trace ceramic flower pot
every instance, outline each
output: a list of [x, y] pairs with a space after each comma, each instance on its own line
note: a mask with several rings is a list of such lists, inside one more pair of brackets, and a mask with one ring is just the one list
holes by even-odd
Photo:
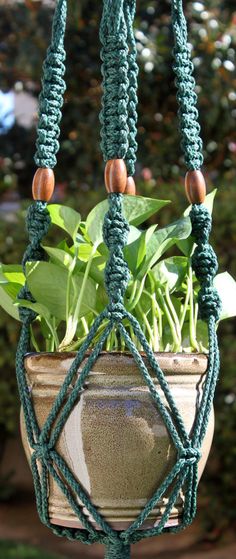
[[[64, 427], [57, 444], [57, 450], [63, 457], [75, 476], [79, 480], [99, 511], [116, 530], [126, 529], [136, 517], [172, 467], [176, 458], [176, 451], [161, 417], [156, 408], [132, 356], [128, 354], [103, 352], [99, 357], [88, 377], [85, 390], [79, 398]], [[155, 355], [166, 376], [188, 432], [190, 433], [194, 422], [198, 399], [201, 394], [207, 366], [207, 356], [200, 354], [174, 354], [160, 353]], [[36, 416], [40, 427], [42, 428], [74, 357], [73, 353], [27, 354], [25, 361], [29, 385], [31, 389]], [[49, 476], [49, 512], [52, 523], [68, 527], [81, 527], [80, 523], [54, 480]], [[200, 480], [211, 446], [214, 427], [213, 409], [203, 445], [202, 456], [198, 465]], [[153, 526], [165, 508], [168, 497], [168, 493], [156, 506], [143, 526], [144, 528]], [[172, 511], [168, 525], [178, 524], [182, 514], [184, 498], [181, 494]], [[23, 415], [21, 422], [23, 444], [29, 460], [31, 451], [27, 441]], [[157, 381], [153, 379], [157, 389], [165, 400]]]

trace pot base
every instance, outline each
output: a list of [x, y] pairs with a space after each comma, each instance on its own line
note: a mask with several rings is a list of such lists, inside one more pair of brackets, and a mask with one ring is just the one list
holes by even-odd
[[[68, 528], [80, 529], [84, 529], [84, 526], [80, 522], [71, 520], [71, 521], [67, 518], [60, 517], [62, 518], [51, 518], [51, 524], [61, 526]], [[114, 530], [119, 531], [126, 530], [130, 526], [133, 521], [125, 522], [126, 521], [121, 522], [109, 521], [109, 524]], [[140, 530], [155, 528], [161, 519], [161, 515], [154, 520], [146, 520], [140, 528]], [[180, 525], [182, 520], [182, 516], [173, 517], [173, 515], [165, 525], [165, 527], [174, 527]], [[93, 527], [97, 530], [101, 530], [100, 526], [93, 522]]]

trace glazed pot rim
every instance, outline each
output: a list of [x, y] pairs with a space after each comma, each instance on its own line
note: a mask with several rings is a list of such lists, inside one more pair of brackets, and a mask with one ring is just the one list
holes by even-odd
[[[206, 373], [208, 365], [208, 358], [206, 354], [202, 353], [182, 353], [160, 352], [154, 352], [158, 364], [164, 372], [172, 374], [201, 374]], [[64, 370], [67, 363], [74, 360], [77, 352], [31, 352], [26, 354], [24, 358], [26, 369], [37, 371], [38, 367], [46, 371], [54, 365], [59, 370]], [[138, 371], [139, 369], [131, 352], [112, 351], [112, 352], [101, 351], [97, 358], [104, 371], [120, 368], [133, 368], [134, 364]], [[150, 365], [145, 352], [139, 352], [149, 369]], [[87, 359], [91, 352], [86, 352], [82, 360]], [[91, 369], [95, 372], [95, 363]], [[78, 371], [80, 366], [79, 364]]]
[[[202, 358], [208, 360], [208, 354], [201, 352], [164, 352], [153, 351], [154, 355], [167, 358], [179, 358], [183, 359], [194, 358]], [[67, 357], [72, 358], [79, 352], [75, 351], [71, 351], [67, 352], [66, 351], [60, 352], [59, 351], [53, 352], [48, 352], [44, 351], [40, 352], [33, 351], [25, 353], [25, 358], [32, 357], [36, 357], [42, 356], [49, 357], [49, 356], [66, 358]], [[108, 356], [106, 355], [116, 356], [133, 357], [133, 353], [126, 351], [106, 351], [104, 350], [99, 353], [98, 357], [101, 356]], [[83, 357], [88, 357], [91, 353], [91, 351], [86, 351]], [[139, 351], [140, 356], [146, 356], [146, 353], [143, 351]]]

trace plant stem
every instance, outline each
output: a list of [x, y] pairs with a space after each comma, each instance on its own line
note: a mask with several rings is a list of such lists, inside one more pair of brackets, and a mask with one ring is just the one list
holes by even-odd
[[160, 298], [163, 308], [163, 310], [165, 314], [170, 327], [173, 339], [173, 351], [176, 352], [180, 351], [180, 345], [178, 337], [176, 332], [175, 325], [163, 295], [161, 289], [159, 288], [158, 287], [157, 292]]
[[33, 327], [34, 326], [30, 325], [30, 329], [31, 337], [32, 344], [36, 352], [40, 352], [40, 349], [37, 342], [34, 334]]
[[153, 350], [155, 351], [159, 351], [159, 333], [157, 320], [156, 315], [155, 295], [156, 294], [152, 294], [151, 298], [152, 302], [152, 312], [153, 328], [154, 346]]
[[154, 350], [155, 342], [151, 326], [150, 325], [146, 315], [143, 310], [140, 303], [138, 303], [137, 306], [137, 308], [141, 315], [143, 321], [146, 326], [147, 331], [150, 338], [150, 344]]
[[190, 264], [189, 267], [189, 271], [190, 291], [190, 318], [189, 323], [190, 343], [192, 347], [193, 350], [199, 351], [199, 347], [198, 343], [196, 339], [196, 331], [194, 313], [194, 304], [193, 283], [193, 279], [192, 268]]
[[140, 283], [140, 285], [131, 305], [128, 304], [127, 307], [128, 307], [127, 310], [132, 311], [138, 303], [140, 298], [143, 291], [144, 284], [146, 279], [146, 274], [142, 279]]
[[79, 295], [74, 312], [73, 314], [68, 317], [66, 331], [65, 336], [60, 345], [60, 349], [66, 349], [68, 345], [70, 345], [75, 335], [78, 323], [78, 320], [81, 308], [83, 298], [90, 269], [92, 263], [93, 257], [97, 249], [97, 244], [94, 244], [87, 263], [85, 270], [81, 287]]
[[191, 291], [191, 285], [188, 277], [187, 280], [187, 289], [184, 304], [180, 319], [180, 324], [181, 332], [184, 324], [184, 323], [188, 307]]
[[168, 306], [173, 318], [175, 325], [176, 331], [179, 341], [180, 347], [181, 345], [181, 331], [179, 319], [177, 315], [176, 311], [172, 302], [169, 291], [168, 285], [166, 282], [165, 293], [166, 299]]
[[138, 281], [136, 280], [134, 280], [133, 283], [130, 297], [128, 301], [127, 306], [131, 305], [134, 299], [137, 287]]

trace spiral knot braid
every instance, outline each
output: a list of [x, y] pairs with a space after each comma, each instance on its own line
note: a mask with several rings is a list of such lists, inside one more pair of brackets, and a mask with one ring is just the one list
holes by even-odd
[[[47, 209], [47, 204], [41, 201], [37, 201], [29, 207], [26, 220], [26, 226], [30, 241], [23, 256], [22, 263], [24, 272], [26, 272], [26, 263], [32, 261], [40, 261], [45, 259], [46, 257], [45, 253], [40, 243], [48, 231], [51, 223], [50, 215]], [[31, 322], [36, 318], [37, 314], [31, 309], [24, 307], [19, 307], [19, 315], [22, 322]], [[35, 302], [34, 298], [32, 296], [26, 283], [21, 289], [18, 295], [18, 299], [24, 299], [28, 301]]]
[[211, 278], [215, 276], [218, 270], [218, 264], [217, 257], [211, 245], [203, 244], [196, 247], [192, 260], [192, 266], [198, 280], [199, 279], [204, 279], [206, 283], [210, 283]]
[[102, 109], [100, 114], [101, 130], [101, 147], [105, 161], [112, 159], [125, 159], [128, 151], [129, 143], [128, 112], [129, 94], [128, 96], [129, 80], [128, 72], [129, 68], [128, 60], [129, 54], [129, 48], [127, 42], [127, 23], [124, 14], [124, 0], [118, 0], [115, 3], [111, 0], [107, 0], [104, 6], [100, 29], [100, 39], [102, 46], [101, 52], [103, 85]]
[[105, 270], [105, 286], [110, 299], [110, 302], [108, 306], [108, 311], [113, 317], [116, 320], [122, 315], [124, 314], [123, 297], [129, 281], [129, 270], [127, 264], [124, 259], [123, 249], [127, 242], [129, 227], [128, 223], [122, 214], [122, 194], [109, 194], [109, 210], [105, 216], [103, 230], [104, 240], [110, 252], [109, 258]]
[[187, 40], [187, 27], [185, 18], [183, 13], [182, 0], [172, 0], [172, 12], [174, 40], [174, 47], [173, 51], [174, 59], [173, 69], [176, 76], [177, 98], [179, 106], [178, 117], [179, 115], [181, 137], [182, 139], [181, 144], [184, 154], [186, 166], [190, 170], [199, 169], [202, 165], [203, 161], [202, 146], [202, 141], [200, 135], [200, 126], [198, 122], [198, 112], [196, 106], [197, 100], [197, 96], [195, 92], [195, 81], [192, 75], [193, 71], [193, 64], [190, 57], [190, 53]]
[[127, 23], [127, 41], [129, 49], [128, 54], [128, 68], [129, 66], [128, 75], [129, 82], [128, 91], [128, 128], [129, 132], [128, 141], [128, 150], [126, 156], [126, 163], [128, 176], [133, 176], [135, 171], [136, 154], [138, 147], [136, 139], [137, 131], [137, 106], [138, 102], [137, 91], [138, 86], [137, 79], [139, 69], [136, 61], [137, 57], [137, 52], [133, 29], [133, 23], [135, 14], [136, 0], [126, 0], [124, 7], [125, 15]]
[[27, 215], [26, 222], [26, 226], [29, 237], [30, 242], [24, 254], [22, 262], [24, 271], [27, 260], [28, 261], [39, 261], [45, 259], [45, 253], [40, 243], [47, 233], [49, 229], [51, 222], [50, 216], [47, 207], [46, 203], [38, 201], [36, 203], [31, 205], [28, 210]]
[[194, 204], [191, 209], [190, 216], [192, 224], [192, 233], [196, 240], [197, 246], [192, 257], [192, 266], [199, 281], [201, 286], [198, 296], [199, 311], [200, 317], [204, 320], [208, 320], [211, 316], [215, 318], [216, 322], [219, 318], [221, 309], [221, 302], [217, 291], [213, 285], [213, 281], [218, 269], [218, 264], [216, 255], [213, 249], [209, 243], [209, 238], [212, 220], [207, 208], [203, 205], [198, 205]]
[[210, 214], [207, 208], [202, 204], [199, 205], [195, 204], [192, 209], [190, 214], [191, 218], [192, 228], [192, 235], [195, 237], [196, 241], [208, 242], [212, 226], [212, 219]]
[[63, 97], [66, 87], [64, 79], [65, 67], [64, 33], [66, 21], [67, 4], [66, 0], [58, 0], [58, 5], [53, 24], [52, 37], [52, 43], [48, 49], [45, 61], [43, 65], [43, 71], [42, 90], [39, 99], [39, 114], [40, 114], [37, 131], [35, 162], [37, 166], [52, 168], [57, 164], [56, 155], [59, 149], [59, 144], [58, 140], [60, 133], [61, 108], [63, 104]]

